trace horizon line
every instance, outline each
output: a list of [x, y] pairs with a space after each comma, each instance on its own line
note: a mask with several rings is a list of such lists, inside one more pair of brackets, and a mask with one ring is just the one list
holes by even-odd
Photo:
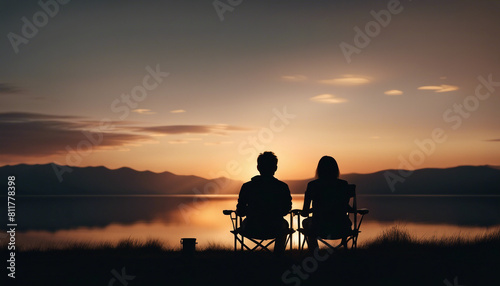
[[[197, 177], [208, 180], [215, 180], [221, 178], [225, 178], [237, 181], [243, 181], [239, 179], [235, 179], [228, 177], [223, 177], [207, 178], [199, 175], [191, 174], [177, 174], [167, 170], [159, 172], [148, 170], [139, 170], [132, 167], [126, 166], [115, 168], [111, 168], [103, 165], [91, 166], [81, 166], [61, 165], [52, 161], [51, 163], [39, 164], [30, 164], [26, 163], [10, 164], [0, 165], [0, 167], [17, 166], [22, 165], [33, 166], [54, 165], [67, 167], [72, 168], [104, 168], [113, 171], [123, 169], [129, 169], [138, 172], [149, 172], [157, 174], [168, 173], [178, 176], [192, 176]], [[360, 173], [352, 172], [343, 174], [341, 173], [339, 179], [346, 175], [365, 175], [372, 174], [389, 171], [397, 171], [401, 170], [414, 172], [420, 170], [432, 170], [430, 169], [438, 170], [451, 169], [463, 167], [487, 167], [500, 170], [500, 166], [493, 165], [487, 164], [481, 165], [459, 165], [448, 167], [432, 167], [420, 168], [411, 170], [407, 169], [399, 169], [395, 168], [385, 169], [367, 173]], [[309, 180], [315, 177], [306, 177], [308, 178], [294, 179], [279, 179], [285, 181], [294, 181]]]

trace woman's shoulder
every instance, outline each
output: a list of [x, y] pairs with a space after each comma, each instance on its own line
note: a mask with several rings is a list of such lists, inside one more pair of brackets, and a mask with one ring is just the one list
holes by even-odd
[[321, 185], [322, 184], [321, 180], [317, 179], [311, 181], [309, 181], [307, 185], [309, 189], [310, 188], [314, 188]]
[[314, 186], [318, 185], [331, 184], [344, 185], [348, 185], [348, 182], [344, 180], [341, 179], [325, 180], [316, 179], [309, 182], [308, 185]]

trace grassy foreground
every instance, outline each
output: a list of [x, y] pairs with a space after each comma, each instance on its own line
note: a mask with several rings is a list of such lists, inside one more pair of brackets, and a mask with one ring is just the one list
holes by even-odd
[[[98, 245], [77, 244], [67, 249], [17, 251], [16, 256], [16, 280], [9, 278], [7, 285], [196, 285], [411, 285], [467, 285], [499, 285], [500, 255], [500, 230], [489, 235], [468, 239], [457, 237], [448, 239], [418, 240], [412, 237], [403, 229], [397, 227], [386, 231], [375, 240], [354, 251], [339, 251], [331, 254], [323, 250], [316, 254], [296, 251], [287, 251], [283, 257], [276, 257], [270, 253], [235, 252], [217, 245], [212, 245], [205, 249], [200, 250], [192, 257], [186, 257], [178, 250], [163, 248], [161, 242], [153, 240], [143, 243], [127, 240], [113, 246], [108, 244]], [[9, 254], [4, 246], [1, 250], [4, 263]], [[6, 277], [5, 267], [2, 267], [2, 275]]]

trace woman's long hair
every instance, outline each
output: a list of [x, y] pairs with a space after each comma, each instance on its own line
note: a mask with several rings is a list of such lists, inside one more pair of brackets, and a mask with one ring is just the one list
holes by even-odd
[[335, 159], [333, 157], [329, 156], [323, 156], [320, 160], [317, 167], [316, 172], [316, 177], [319, 179], [330, 179], [330, 180], [339, 178], [340, 174], [339, 168], [337, 163]]

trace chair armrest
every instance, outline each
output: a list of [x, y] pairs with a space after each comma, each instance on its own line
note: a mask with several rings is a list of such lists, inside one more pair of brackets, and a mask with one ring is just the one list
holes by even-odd
[[300, 214], [300, 215], [304, 217], [310, 217], [308, 216], [314, 212], [312, 208], [307, 211], [302, 211], [301, 209]]
[[358, 213], [362, 215], [368, 214], [369, 212], [369, 210], [365, 208], [361, 208], [363, 209], [358, 209], [357, 212]]
[[223, 214], [226, 215], [230, 215], [234, 212], [237, 212], [234, 210], [223, 210]]

